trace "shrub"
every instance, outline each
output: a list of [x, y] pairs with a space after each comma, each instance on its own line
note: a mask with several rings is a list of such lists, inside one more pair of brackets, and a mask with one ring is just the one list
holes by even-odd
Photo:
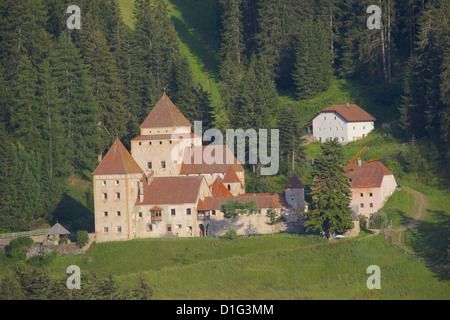
[[87, 231], [81, 230], [77, 232], [77, 242], [80, 247], [81, 248], [88, 244], [89, 240], [89, 236]]
[[58, 244], [61, 244], [59, 245], [64, 244], [68, 244], [68, 239], [66, 238], [61, 238], [58, 242]]
[[18, 238], [12, 239], [6, 249], [7, 256], [11, 257], [12, 258], [25, 259], [26, 255], [26, 250], [24, 250], [24, 246], [29, 246], [34, 244], [34, 241], [29, 237], [20, 237], [22, 238]]
[[374, 228], [381, 229], [387, 227], [388, 223], [388, 219], [386, 213], [382, 211], [378, 211], [372, 218], [370, 222], [370, 226]]
[[231, 240], [235, 238], [236, 238], [237, 234], [236, 230], [232, 229], [228, 230], [224, 235], [223, 238], [226, 239]]

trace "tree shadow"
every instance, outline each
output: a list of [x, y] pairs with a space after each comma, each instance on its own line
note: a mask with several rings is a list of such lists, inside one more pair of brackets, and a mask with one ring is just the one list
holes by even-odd
[[340, 89], [348, 93], [349, 103], [358, 105], [377, 119], [377, 123], [380, 124], [383, 122], [392, 122], [392, 119], [398, 119], [400, 115], [398, 108], [400, 104], [402, 91], [401, 85], [398, 83], [387, 84], [382, 81], [372, 82], [366, 82], [356, 79], [350, 79], [347, 81], [340, 83]]
[[94, 212], [89, 209], [81, 203], [67, 194], [65, 192], [61, 200], [53, 213], [53, 223], [59, 222], [61, 224], [72, 233], [81, 230], [85, 230], [89, 232], [95, 232], [95, 225]]
[[433, 222], [423, 221], [415, 228], [408, 231], [408, 236], [407, 238], [408, 244], [418, 256], [433, 264], [427, 267], [435, 273], [440, 280], [449, 280], [450, 278], [448, 270], [449, 268], [449, 248], [450, 226], [450, 217], [443, 211], [427, 210], [427, 214], [433, 216]]
[[194, 56], [201, 61], [203, 66], [202, 71], [209, 74], [209, 77], [216, 77], [218, 73], [218, 61], [217, 52], [219, 45], [219, 39], [217, 29], [217, 25], [216, 12], [213, 6], [214, 1], [194, 0], [187, 1], [181, 0], [170, 0], [170, 2], [182, 15], [182, 19], [172, 16], [171, 19], [174, 24], [176, 30], [181, 41], [187, 45]]

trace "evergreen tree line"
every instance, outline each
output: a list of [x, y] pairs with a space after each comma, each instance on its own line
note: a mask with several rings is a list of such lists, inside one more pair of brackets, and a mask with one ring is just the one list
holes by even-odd
[[25, 264], [17, 264], [11, 269], [7, 270], [7, 276], [0, 281], [0, 300], [152, 300], [153, 291], [147, 282], [146, 278], [141, 274], [135, 287], [130, 289], [121, 289], [111, 272], [105, 278], [98, 276], [96, 272], [84, 273], [82, 271], [81, 278], [80, 289], [67, 289], [67, 281], [69, 276], [59, 279], [55, 279], [49, 276], [49, 272], [46, 266], [35, 268]]
[[[333, 77], [359, 79], [367, 83], [385, 83], [387, 87], [399, 82], [403, 83], [402, 103], [400, 107], [402, 130], [407, 142], [414, 133], [418, 138], [426, 135], [437, 138], [440, 156], [449, 157], [449, 60], [449, 34], [448, 21], [450, 6], [447, 0], [430, 1], [426, 0], [348, 0], [344, 1], [332, 0], [216, 0], [215, 4], [219, 19], [220, 39], [220, 49], [219, 54], [222, 102], [219, 126], [264, 128], [279, 127], [286, 140], [282, 142], [281, 155], [290, 162], [296, 153], [301, 154], [301, 147], [289, 148], [287, 141], [299, 141], [301, 136], [288, 120], [296, 112], [287, 107], [279, 111], [277, 97], [279, 91], [295, 92], [297, 99], [313, 98], [328, 88]], [[381, 29], [368, 29], [366, 22], [371, 14], [366, 11], [370, 5], [378, 5], [382, 10]]]
[[5, 0], [0, 3], [0, 133], [3, 147], [0, 156], [0, 232], [27, 230], [37, 218], [48, 219], [60, 200], [69, 176], [84, 172], [88, 177], [115, 139], [119, 138], [129, 147], [129, 140], [139, 135], [139, 126], [165, 91], [190, 121], [203, 119], [205, 127], [211, 125], [212, 117], [209, 96], [200, 85], [194, 83], [186, 58], [181, 54], [173, 25], [168, 16], [167, 9], [163, 0], [135, 0], [135, 28], [131, 29], [123, 23], [117, 0], [81, 0], [76, 2], [81, 10], [81, 29], [68, 30], [66, 22], [70, 15], [66, 11], [71, 2], [58, 0]]

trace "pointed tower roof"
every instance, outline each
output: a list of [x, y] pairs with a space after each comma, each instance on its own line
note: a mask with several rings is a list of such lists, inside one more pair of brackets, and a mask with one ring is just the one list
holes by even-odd
[[229, 166], [225, 174], [222, 182], [225, 183], [241, 183], [241, 181], [238, 177], [235, 171], [232, 166]]
[[57, 223], [49, 229], [46, 234], [47, 235], [61, 235], [70, 234], [70, 232], [64, 228], [61, 224]]
[[230, 197], [234, 196], [232, 194], [225, 186], [221, 181], [219, 178], [216, 178], [214, 182], [212, 183], [211, 188], [211, 193], [213, 197]]
[[168, 127], [187, 126], [193, 126], [187, 119], [180, 111], [172, 102], [166, 94], [164, 93], [159, 101], [152, 110], [140, 127], [141, 129], [146, 128]]
[[116, 140], [111, 147], [99, 165], [93, 173], [93, 175], [118, 174], [142, 173], [143, 171], [136, 162], [118, 138]]
[[285, 189], [300, 189], [304, 188], [304, 186], [302, 182], [300, 180], [297, 175], [294, 174], [291, 178], [287, 183], [285, 187]]

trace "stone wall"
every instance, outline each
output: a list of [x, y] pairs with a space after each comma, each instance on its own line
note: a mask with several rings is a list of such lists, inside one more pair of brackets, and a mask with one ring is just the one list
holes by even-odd
[[360, 222], [358, 221], [353, 221], [354, 227], [353, 229], [347, 231], [344, 235], [344, 236], [349, 238], [353, 237], [357, 237], [355, 236], [359, 235], [360, 229]]

